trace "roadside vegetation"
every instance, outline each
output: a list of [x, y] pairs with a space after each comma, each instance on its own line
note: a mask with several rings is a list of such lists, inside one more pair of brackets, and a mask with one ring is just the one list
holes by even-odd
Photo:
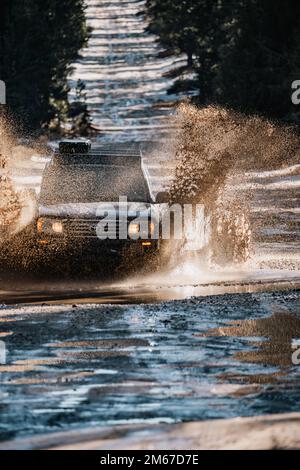
[[71, 70], [71, 64], [78, 58], [79, 50], [87, 43], [89, 31], [86, 24], [84, 0], [2, 0], [0, 7], [0, 78], [5, 81], [7, 88], [7, 99], [8, 109], [14, 120], [20, 127], [23, 132], [46, 131], [61, 132], [66, 121], [71, 118], [75, 119], [76, 125], [80, 129], [82, 119], [85, 128], [88, 120], [86, 107], [83, 101], [75, 106], [68, 103], [68, 76]]

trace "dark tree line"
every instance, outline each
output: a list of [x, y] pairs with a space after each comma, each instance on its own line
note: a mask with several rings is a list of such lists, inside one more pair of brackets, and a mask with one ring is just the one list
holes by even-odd
[[242, 111], [258, 113], [275, 118], [297, 120], [300, 115], [298, 109], [291, 101], [291, 82], [300, 79], [300, 2], [295, 0], [146, 0], [146, 14], [150, 20], [149, 30], [158, 35], [162, 44], [172, 51], [185, 53], [187, 57], [187, 65], [197, 72], [197, 85], [202, 103], [214, 102], [230, 106]]
[[70, 71], [70, 65], [78, 58], [78, 52], [88, 39], [88, 33], [85, 17], [84, 0], [1, 0], [0, 5], [0, 79], [5, 81], [7, 86], [7, 100], [9, 108], [15, 119], [22, 123], [25, 129], [32, 130], [54, 126], [59, 127], [61, 122], [69, 113], [67, 77]]

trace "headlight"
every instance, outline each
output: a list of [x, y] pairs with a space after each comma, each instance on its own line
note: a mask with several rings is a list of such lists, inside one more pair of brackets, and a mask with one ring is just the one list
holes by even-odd
[[51, 233], [62, 234], [64, 229], [63, 222], [59, 220], [53, 220], [46, 218], [39, 218], [37, 221], [37, 232], [40, 233], [45, 233], [50, 235]]
[[146, 239], [154, 237], [155, 233], [156, 225], [152, 222], [145, 221], [145, 223], [141, 223], [141, 224], [133, 222], [129, 224], [128, 229], [128, 234], [130, 238], [135, 239], [141, 238], [142, 239]]
[[63, 226], [62, 222], [56, 221], [52, 223], [52, 228], [53, 232], [58, 233], [62, 233], [63, 231]]
[[135, 237], [139, 236], [140, 232], [140, 224], [135, 223], [131, 223], [128, 228], [128, 233], [130, 237]]

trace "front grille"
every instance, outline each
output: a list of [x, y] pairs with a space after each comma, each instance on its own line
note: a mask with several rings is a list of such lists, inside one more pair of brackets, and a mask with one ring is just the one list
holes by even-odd
[[[97, 238], [97, 234], [96, 230], [97, 226], [100, 221], [99, 219], [72, 219], [65, 222], [65, 232], [69, 237], [76, 238]], [[113, 221], [108, 222], [108, 226], [105, 232], [108, 238], [115, 239], [119, 239], [119, 227], [118, 220], [115, 224]]]

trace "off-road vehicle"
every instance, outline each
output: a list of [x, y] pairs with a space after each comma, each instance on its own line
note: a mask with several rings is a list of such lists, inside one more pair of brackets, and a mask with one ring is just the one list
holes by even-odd
[[160, 243], [159, 239], [154, 237], [155, 224], [156, 224], [154, 199], [151, 193], [146, 171], [143, 165], [139, 146], [130, 144], [110, 145], [92, 145], [87, 141], [83, 142], [65, 141], [59, 144], [58, 148], [44, 170], [38, 206], [38, 215], [36, 226], [38, 244], [46, 250], [57, 249], [79, 245], [85, 248], [90, 247], [98, 253], [119, 254], [129, 250], [139, 254], [158, 251]]

